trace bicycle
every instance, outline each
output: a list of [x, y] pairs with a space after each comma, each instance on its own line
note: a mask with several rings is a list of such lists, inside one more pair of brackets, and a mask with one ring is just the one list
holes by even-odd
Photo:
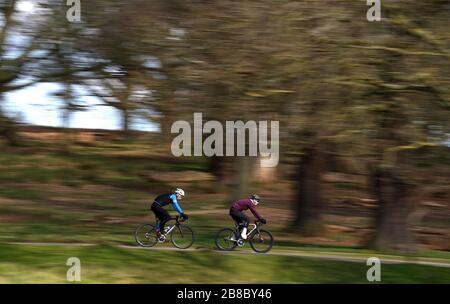
[[[260, 228], [263, 224], [259, 221], [255, 221], [255, 224], [249, 224], [253, 226], [253, 227], [248, 234], [247, 240], [249, 241], [251, 247], [255, 252], [260, 253], [266, 253], [272, 248], [274, 240], [271, 232]], [[238, 224], [235, 224], [235, 229], [227, 228], [222, 229], [218, 231], [216, 235], [215, 240], [216, 247], [220, 250], [226, 251], [230, 251], [234, 250], [237, 246], [241, 247], [245, 245], [245, 240], [241, 238]]]
[[155, 226], [151, 224], [147, 223], [140, 224], [135, 231], [135, 239], [138, 245], [145, 247], [151, 247], [155, 246], [158, 242], [163, 244], [167, 239], [168, 235], [170, 235], [170, 240], [174, 246], [180, 249], [186, 249], [190, 247], [194, 242], [194, 232], [189, 226], [180, 224], [186, 220], [179, 220], [181, 216], [176, 216], [174, 219], [173, 217], [169, 220], [174, 220], [177, 222], [172, 226], [166, 224], [164, 231], [158, 239], [156, 232]]

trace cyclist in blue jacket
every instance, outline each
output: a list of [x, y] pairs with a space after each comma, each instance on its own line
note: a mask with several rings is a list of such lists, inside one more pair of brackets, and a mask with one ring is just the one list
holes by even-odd
[[174, 208], [181, 216], [185, 220], [189, 218], [183, 211], [178, 202], [180, 200], [182, 200], [185, 195], [184, 190], [178, 188], [172, 193], [166, 194], [162, 194], [156, 197], [152, 205], [151, 204], [151, 209], [159, 220], [160, 221], [156, 228], [156, 233], [158, 237], [161, 236], [161, 231], [164, 231], [164, 226], [171, 218], [167, 210], [162, 207], [171, 204]]

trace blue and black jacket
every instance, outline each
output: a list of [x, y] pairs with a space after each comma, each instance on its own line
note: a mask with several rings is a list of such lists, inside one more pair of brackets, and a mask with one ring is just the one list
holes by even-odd
[[168, 204], [172, 204], [174, 209], [180, 214], [183, 214], [183, 211], [176, 199], [176, 194], [172, 193], [173, 194], [162, 194], [155, 198], [154, 203], [162, 207], [168, 205]]

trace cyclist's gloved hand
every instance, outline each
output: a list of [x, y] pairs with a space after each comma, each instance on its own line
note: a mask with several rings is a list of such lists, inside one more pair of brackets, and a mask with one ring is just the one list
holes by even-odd
[[264, 224], [265, 224], [268, 222], [264, 219], [260, 219], [260, 222]]
[[183, 213], [182, 212], [181, 217], [185, 220], [187, 220], [189, 218], [188, 215], [187, 215]]

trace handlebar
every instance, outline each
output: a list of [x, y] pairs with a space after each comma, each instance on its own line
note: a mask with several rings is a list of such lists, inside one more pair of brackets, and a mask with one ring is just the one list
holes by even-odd
[[179, 222], [183, 222], [187, 220], [182, 217], [178, 215], [176, 216], [171, 218], [171, 219], [176, 221]]

